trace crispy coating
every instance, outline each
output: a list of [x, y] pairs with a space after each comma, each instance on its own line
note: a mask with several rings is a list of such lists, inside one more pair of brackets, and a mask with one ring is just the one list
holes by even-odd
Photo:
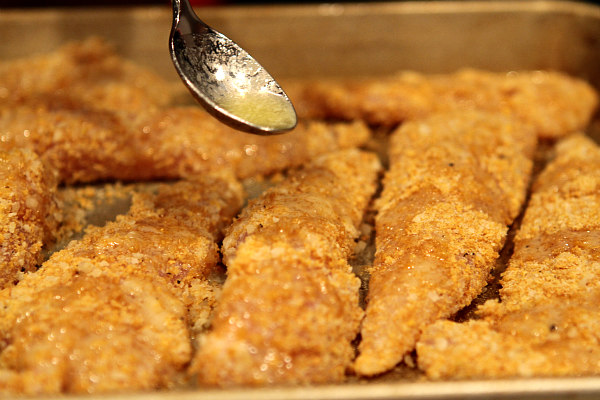
[[362, 145], [371, 134], [363, 123], [342, 124], [302, 123], [291, 133], [274, 137], [259, 137], [245, 134], [223, 125], [198, 107], [168, 108], [172, 91], [167, 83], [151, 73], [119, 57], [103, 41], [92, 39], [68, 45], [51, 54], [0, 64], [0, 149], [25, 148], [33, 150], [52, 168], [58, 171], [60, 181], [68, 183], [115, 179], [124, 180], [141, 180], [185, 177], [230, 167], [241, 178], [273, 173], [289, 167], [296, 167], [316, 156], [334, 150]]
[[359, 280], [352, 272], [347, 260], [353, 253], [359, 225], [370, 198], [376, 187], [376, 178], [381, 165], [375, 155], [355, 150], [346, 150], [323, 156], [301, 169], [248, 205], [229, 229], [223, 245], [224, 260], [228, 268], [228, 276], [212, 321], [212, 329], [202, 340], [191, 371], [198, 376], [199, 384], [222, 386], [280, 384], [303, 384], [341, 381], [355, 354], [351, 343], [357, 334], [362, 313], [358, 303]]
[[384, 372], [395, 366], [407, 352], [412, 351], [423, 328], [437, 320], [449, 316], [468, 304], [478, 295], [485, 284], [506, 237], [507, 227], [518, 214], [524, 199], [532, 165], [532, 157], [536, 140], [534, 131], [516, 119], [497, 114], [477, 112], [457, 112], [437, 115], [421, 121], [408, 122], [392, 134], [390, 146], [390, 168], [384, 180], [383, 192], [377, 202], [375, 259], [371, 272], [367, 300], [366, 315], [361, 328], [361, 341], [355, 367], [358, 374], [369, 376]]
[[70, 43], [50, 53], [12, 61], [0, 63], [0, 106], [4, 107], [28, 104], [33, 106], [46, 105], [53, 107], [73, 107], [103, 111], [135, 113], [154, 107], [162, 107], [170, 103], [172, 97], [169, 84], [152, 72], [118, 56], [112, 48], [99, 38], [91, 38], [83, 41]]
[[148, 153], [153, 165], [165, 169], [165, 173], [184, 175], [193, 175], [201, 173], [209, 168], [232, 168], [239, 179], [274, 173], [291, 167], [297, 167], [319, 155], [342, 149], [356, 147], [365, 143], [370, 138], [370, 130], [362, 123], [345, 123], [329, 124], [321, 122], [302, 122], [291, 132], [281, 135], [266, 137], [241, 133], [224, 125], [202, 110], [194, 107], [168, 109], [139, 124], [141, 130], [146, 135], [145, 139], [156, 139], [156, 143], [142, 148]]
[[217, 241], [224, 225], [232, 219], [241, 204], [241, 189], [238, 182], [224, 175], [219, 177], [206, 176], [197, 180], [161, 186], [157, 195], [141, 194], [135, 198], [130, 212], [101, 227], [90, 228], [81, 240], [73, 241], [63, 250], [52, 255], [39, 271], [29, 274], [16, 286], [0, 293], [0, 393], [85, 393], [127, 390], [155, 389], [173, 386], [192, 356], [191, 335], [204, 325], [215, 300], [216, 284], [211, 283], [211, 275], [220, 272]]
[[514, 253], [502, 278], [501, 301], [491, 299], [478, 309], [481, 319], [462, 324], [447, 321], [435, 323], [425, 331], [417, 347], [419, 365], [432, 379], [450, 378], [587, 375], [600, 373], [600, 317], [598, 309], [600, 298], [600, 192], [600, 148], [582, 135], [576, 135], [558, 144], [555, 158], [542, 173], [533, 187], [533, 193], [521, 227], [516, 236]]
[[34, 153], [24, 150], [15, 150], [7, 152], [0, 152], [0, 210], [1, 221], [0, 228], [0, 288], [3, 288], [19, 280], [20, 275], [24, 272], [34, 270], [36, 265], [41, 263], [42, 248], [53, 240], [57, 230], [58, 221], [60, 217], [55, 195], [56, 187], [56, 177], [48, 170]]
[[405, 71], [387, 79], [374, 79], [361, 82], [318, 82], [291, 88], [290, 93], [300, 116], [338, 118], [350, 120], [362, 119], [373, 125], [395, 126], [401, 122], [424, 117], [436, 113], [463, 110], [478, 110], [515, 115], [535, 127], [540, 138], [556, 138], [586, 127], [589, 122], [598, 103], [598, 96], [593, 87], [585, 82], [558, 72], [527, 71], [502, 74], [470, 69], [466, 69], [451, 74], [427, 75]]
[[239, 178], [243, 178], [276, 172], [286, 168], [297, 166], [320, 154], [339, 149], [361, 145], [368, 139], [370, 132], [361, 122], [330, 124], [316, 122], [300, 124], [293, 132], [278, 136], [266, 137], [244, 134], [222, 124], [198, 107], [169, 108], [162, 110], [141, 112], [134, 118], [103, 110], [70, 108], [51, 109], [45, 106], [24, 105], [0, 110], [0, 150], [15, 148], [29, 148], [36, 152], [53, 168], [59, 171], [60, 180], [64, 182], [87, 182], [106, 179], [141, 180], [184, 177], [226, 168], [233, 169]]

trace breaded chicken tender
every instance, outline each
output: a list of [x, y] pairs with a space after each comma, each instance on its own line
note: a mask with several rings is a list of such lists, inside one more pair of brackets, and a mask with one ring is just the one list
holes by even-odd
[[528, 71], [504, 73], [495, 73], [471, 69], [465, 69], [451, 74], [427, 75], [406, 71], [386, 79], [374, 79], [360, 82], [316, 82], [311, 84], [291, 86], [288, 91], [301, 117], [334, 118], [350, 120], [362, 119], [373, 125], [394, 126], [404, 121], [422, 118], [436, 113], [463, 110], [478, 110], [515, 115], [525, 122], [532, 124], [541, 138], [557, 138], [584, 128], [588, 125], [598, 102], [598, 94], [590, 84], [558, 72]]
[[35, 152], [53, 169], [58, 170], [60, 182], [71, 183], [104, 180], [139, 180], [180, 178], [230, 167], [241, 178], [274, 173], [290, 167], [296, 167], [316, 156], [330, 151], [363, 145], [371, 134], [363, 123], [326, 124], [321, 122], [300, 124], [292, 133], [274, 137], [259, 137], [245, 134], [223, 125], [198, 107], [168, 107], [172, 91], [169, 84], [150, 72], [119, 57], [104, 43], [96, 38], [68, 45], [51, 54], [0, 64], [0, 152], [15, 148], [26, 148]]
[[353, 253], [360, 223], [371, 196], [374, 192], [380, 164], [375, 154], [351, 150], [345, 150], [323, 156], [294, 173], [278, 185], [251, 202], [228, 230], [222, 249], [228, 275], [212, 321], [212, 328], [201, 340], [198, 352], [195, 356], [191, 372], [198, 375], [199, 384], [220, 386], [282, 384], [302, 384], [341, 381], [354, 356], [353, 342], [363, 313], [359, 305], [359, 280], [352, 272], [347, 260]]
[[65, 45], [57, 50], [46, 54], [0, 63], [0, 105], [3, 107], [29, 104], [35, 107], [42, 105], [90, 110], [136, 113], [154, 107], [168, 106], [172, 98], [170, 85], [152, 72], [120, 57], [116, 53], [109, 45], [99, 38], [91, 38], [86, 40]]
[[140, 123], [138, 127], [144, 134], [144, 139], [153, 142], [141, 147], [148, 156], [155, 168], [164, 168], [166, 174], [183, 176], [200, 174], [211, 166], [219, 169], [232, 168], [238, 178], [247, 178], [259, 175], [266, 175], [299, 166], [322, 154], [363, 145], [370, 138], [370, 130], [363, 122], [346, 123], [300, 122], [294, 130], [283, 135], [269, 136], [248, 135], [227, 127], [202, 110], [196, 107], [183, 107], [167, 109]]
[[534, 131], [516, 119], [502, 115], [470, 111], [436, 115], [420, 121], [408, 122], [392, 134], [390, 146], [390, 168], [384, 179], [383, 191], [376, 205], [376, 251], [368, 288], [366, 315], [362, 324], [359, 351], [354, 367], [358, 374], [369, 376], [387, 371], [401, 361], [404, 355], [413, 350], [422, 330], [438, 319], [448, 317], [470, 303], [486, 284], [491, 269], [504, 243], [509, 225], [518, 214], [525, 198], [536, 140]]
[[42, 248], [53, 240], [57, 230], [57, 226], [60, 216], [55, 196], [56, 186], [56, 178], [33, 152], [24, 150], [15, 150], [7, 152], [0, 151], [0, 180], [2, 184], [0, 188], [0, 289], [18, 281], [21, 272], [32, 271], [41, 262]]
[[600, 148], [582, 135], [576, 135], [558, 143], [556, 157], [540, 175], [533, 187], [533, 193], [521, 226], [516, 236], [514, 253], [501, 280], [500, 300], [490, 300], [478, 309], [480, 319], [461, 324], [448, 321], [439, 322], [426, 329], [417, 347], [419, 367], [431, 378], [510, 377], [588, 375], [600, 373], [600, 266]]
[[0, 393], [9, 394], [94, 393], [125, 390], [144, 390], [172, 387], [191, 359], [192, 353], [191, 336], [205, 323], [215, 300], [217, 284], [211, 280], [212, 275], [221, 273], [217, 245], [223, 226], [231, 220], [241, 205], [242, 194], [240, 184], [229, 176], [204, 176], [196, 180], [161, 186], [157, 195], [141, 194], [135, 198], [130, 212], [101, 227], [90, 228], [81, 240], [73, 241], [63, 250], [53, 254], [37, 272], [29, 274], [15, 286], [0, 293]]
[[302, 123], [293, 131], [284, 135], [267, 137], [245, 134], [223, 125], [198, 107], [169, 108], [159, 111], [140, 112], [135, 118], [125, 118], [117, 113], [100, 110], [36, 107], [25, 105], [0, 110], [0, 151], [15, 148], [28, 148], [39, 154], [51, 167], [59, 171], [60, 181], [70, 183], [111, 179], [130, 180], [141, 180], [185, 177], [225, 168], [233, 169], [238, 177], [244, 178], [277, 172], [283, 169], [297, 166], [320, 154], [339, 149], [358, 146], [366, 142], [370, 135], [368, 128], [361, 122], [330, 124], [320, 122]]

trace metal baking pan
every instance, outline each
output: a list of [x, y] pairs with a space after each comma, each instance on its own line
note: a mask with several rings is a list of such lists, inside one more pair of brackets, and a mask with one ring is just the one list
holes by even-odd
[[[532, 1], [406, 2], [209, 7], [196, 10], [201, 18], [239, 43], [261, 62], [278, 80], [301, 78], [379, 76], [406, 69], [429, 73], [450, 72], [462, 67], [473, 67], [495, 71], [543, 69], [559, 70], [587, 80], [600, 89], [600, 6], [576, 2]], [[49, 51], [68, 41], [95, 35], [103, 37], [116, 46], [118, 52], [135, 61], [151, 67], [169, 80], [178, 81], [169, 57], [167, 44], [172, 10], [166, 5], [162, 7], [143, 7], [0, 10], [0, 61]], [[116, 399], [319, 399], [427, 399], [460, 398], [479, 399], [600, 398], [600, 377], [434, 382], [427, 381], [420, 374], [400, 369], [373, 380], [353, 380], [341, 385], [224, 390], [190, 390], [158, 393], [110, 395]], [[588, 133], [596, 139], [600, 138], [600, 123], [597, 117]]]
[[[500, 71], [519, 69], [555, 69], [588, 79], [596, 86], [600, 85], [600, 7], [587, 3], [542, 1], [434, 2], [343, 3], [273, 6], [230, 6], [203, 8], [197, 10], [202, 19], [236, 41], [245, 48], [278, 78], [372, 75], [391, 73], [402, 68], [425, 72], [450, 72], [465, 66]], [[122, 54], [154, 68], [166, 77], [177, 79], [166, 50], [171, 16], [170, 7], [145, 8], [14, 10], [5, 9], [0, 11], [0, 59], [7, 59], [50, 50], [69, 40], [100, 34], [114, 44]]]

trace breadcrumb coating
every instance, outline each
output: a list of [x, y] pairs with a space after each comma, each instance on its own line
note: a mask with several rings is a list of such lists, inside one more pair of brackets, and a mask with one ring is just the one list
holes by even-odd
[[361, 122], [328, 124], [322, 122], [302, 123], [291, 133], [274, 137], [260, 137], [239, 132], [222, 124], [198, 107], [169, 107], [172, 95], [170, 85], [150, 72], [119, 57], [104, 43], [96, 38], [68, 45], [50, 54], [0, 64], [0, 150], [8, 151], [13, 148], [26, 148], [34, 151], [53, 169], [58, 170], [60, 182], [69, 183], [116, 179], [131, 181], [180, 178], [226, 168], [233, 169], [239, 178], [269, 174], [300, 165], [318, 155], [344, 148], [360, 146], [368, 140], [371, 131]]
[[[293, 132], [271, 137], [248, 135], [226, 127], [198, 107], [172, 107], [172, 86], [153, 73], [122, 58], [100, 38], [66, 45], [53, 53], [0, 63], [0, 174], [5, 184], [0, 190], [0, 213], [3, 217], [0, 277], [0, 396], [152, 390], [188, 385], [189, 376], [201, 386], [294, 385], [344, 381], [348, 370], [367, 377], [388, 371], [417, 347], [419, 367], [432, 379], [599, 374], [600, 366], [599, 302], [600, 244], [600, 149], [581, 135], [559, 142], [556, 157], [533, 187], [534, 194], [517, 238], [515, 253], [502, 279], [501, 301], [489, 301], [478, 309], [480, 319], [462, 324], [442, 320], [471, 302], [480, 292], [506, 238], [507, 229], [522, 207], [531, 170], [536, 138], [557, 139], [587, 126], [598, 104], [598, 94], [588, 83], [555, 71], [495, 73], [469, 69], [441, 76], [404, 72], [390, 78], [348, 83], [316, 82], [288, 90], [301, 117], [351, 122], [301, 121]], [[73, 232], [85, 221], [60, 214], [55, 195], [56, 184], [119, 180], [140, 182], [184, 177], [188, 181], [158, 185], [158, 192], [135, 193], [130, 211], [104, 226], [88, 228], [85, 235], [55, 254], [36, 271], [42, 260], [41, 249], [63, 231]], [[347, 262], [359, 246], [360, 222], [376, 187], [381, 167], [375, 155], [354, 149], [370, 143], [370, 123], [385, 133], [402, 123], [390, 138], [390, 165], [377, 206], [377, 249], [370, 279], [366, 314], [358, 305], [360, 282]], [[249, 204], [233, 225], [229, 225], [243, 202], [239, 180], [270, 175], [289, 168], [299, 168]], [[229, 274], [224, 286], [218, 246], [228, 225], [222, 252]], [[354, 344], [362, 324], [360, 355], [356, 361]]]
[[0, 104], [2, 108], [26, 104], [34, 106], [45, 105], [52, 107], [73, 108], [89, 110], [135, 113], [154, 107], [168, 106], [172, 98], [169, 84], [148, 69], [139, 66], [117, 55], [113, 48], [100, 38], [90, 38], [82, 41], [67, 44], [55, 51], [22, 59], [0, 63]]
[[288, 168], [298, 166], [318, 155], [343, 148], [355, 147], [365, 143], [370, 135], [369, 129], [361, 122], [329, 124], [318, 122], [301, 123], [293, 132], [278, 136], [266, 137], [244, 134], [222, 124], [198, 107], [169, 108], [159, 111], [140, 112], [135, 118], [125, 118], [117, 114], [105, 111], [80, 109], [51, 109], [26, 105], [0, 109], [0, 151], [15, 148], [28, 148], [39, 154], [45, 162], [58, 171], [61, 181], [69, 183], [111, 179], [130, 180], [142, 180], [187, 177], [225, 168], [233, 169], [239, 178], [270, 174]]
[[436, 113], [463, 110], [477, 110], [515, 115], [525, 122], [532, 124], [541, 138], [557, 138], [587, 127], [598, 104], [598, 94], [592, 86], [583, 81], [559, 72], [547, 71], [531, 71], [496, 73], [472, 69], [466, 69], [450, 74], [428, 75], [412, 72], [403, 72], [386, 79], [374, 79], [356, 82], [316, 82], [305, 85], [291, 86], [289, 91], [299, 115], [304, 117], [331, 118], [351, 120], [362, 119], [373, 125], [394, 126], [404, 121], [422, 118]]
[[214, 303], [217, 287], [210, 276], [220, 272], [217, 240], [224, 225], [231, 220], [241, 205], [242, 196], [240, 184], [228, 175], [205, 177], [190, 181], [161, 186], [157, 195], [143, 194], [135, 197], [130, 212], [100, 228], [92, 226], [81, 240], [72, 241], [65, 249], [53, 254], [37, 272], [26, 275], [18, 285], [0, 293], [0, 393], [40, 394], [61, 393], [95, 393], [111, 391], [153, 389], [173, 387], [192, 356], [191, 337], [206, 321]]
[[0, 180], [2, 184], [0, 188], [0, 235], [2, 239], [0, 243], [0, 289], [9, 286], [19, 280], [23, 272], [32, 271], [42, 260], [42, 248], [54, 240], [60, 218], [59, 211], [55, 196], [56, 188], [56, 177], [48, 170], [34, 153], [24, 150], [15, 150], [7, 152], [0, 151]]
[[236, 385], [303, 384], [342, 381], [354, 355], [352, 343], [357, 333], [363, 312], [359, 306], [359, 282], [347, 261], [352, 255], [359, 233], [358, 228], [371, 196], [375, 190], [380, 163], [374, 154], [355, 150], [346, 150], [323, 156], [302, 168], [249, 204], [227, 232], [222, 249], [228, 275], [212, 321], [212, 330], [202, 338], [191, 371], [202, 385], [232, 386]]
[[413, 350], [422, 330], [438, 319], [450, 316], [471, 302], [486, 284], [491, 269], [504, 243], [509, 225], [518, 214], [524, 200], [531, 170], [536, 138], [534, 130], [516, 119], [498, 114], [475, 112], [458, 112], [438, 115], [419, 121], [407, 122], [392, 134], [390, 145], [390, 168], [384, 179], [383, 193], [377, 201], [376, 232], [376, 254], [370, 276], [365, 319], [362, 324], [359, 351], [354, 367], [358, 374], [369, 376], [385, 372], [401, 361], [404, 355]]
[[533, 193], [521, 227], [516, 236], [514, 253], [501, 280], [500, 300], [490, 300], [478, 309], [481, 319], [462, 324], [447, 321], [435, 323], [425, 331], [417, 347], [419, 366], [430, 377], [436, 379], [448, 378], [558, 376], [599, 374], [600, 370], [600, 315], [598, 309], [600, 298], [600, 168], [600, 148], [581, 134], [560, 141], [556, 150], [556, 157], [540, 175], [533, 187]]
[[370, 131], [363, 122], [349, 123], [300, 122], [294, 130], [283, 135], [267, 136], [248, 135], [234, 130], [224, 125], [202, 110], [196, 107], [170, 108], [140, 122], [137, 129], [144, 133], [144, 138], [138, 147], [151, 160], [150, 164], [157, 169], [162, 169], [162, 175], [194, 175], [202, 173], [210, 168], [232, 168], [238, 178], [247, 178], [259, 175], [268, 175], [288, 168], [297, 167], [319, 155], [342, 149], [357, 147], [365, 143], [370, 138]]

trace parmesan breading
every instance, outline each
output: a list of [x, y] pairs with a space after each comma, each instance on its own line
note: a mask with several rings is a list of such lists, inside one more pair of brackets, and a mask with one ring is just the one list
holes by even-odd
[[197, 180], [162, 186], [157, 195], [141, 194], [136, 197], [129, 213], [102, 227], [89, 228], [82, 240], [72, 241], [65, 249], [53, 254], [38, 271], [27, 275], [15, 286], [0, 293], [0, 393], [40, 394], [63, 393], [86, 393], [173, 387], [192, 355], [191, 337], [207, 322], [218, 288], [211, 276], [220, 274], [217, 240], [221, 238], [221, 231], [241, 206], [242, 197], [240, 184], [231, 178], [225, 176], [206, 176]]
[[168, 105], [172, 99], [171, 89], [169, 84], [150, 70], [120, 57], [109, 44], [99, 38], [91, 38], [67, 44], [55, 51], [6, 62], [0, 63], [0, 104], [3, 108], [27, 104], [34, 106], [48, 106], [53, 109], [58, 108], [105, 111], [134, 114], [150, 108], [162, 107]]
[[478, 311], [481, 319], [462, 324], [446, 321], [436, 323], [425, 331], [417, 347], [419, 366], [430, 377], [435, 379], [448, 378], [558, 376], [599, 374], [600, 370], [600, 313], [598, 309], [600, 298], [600, 173], [600, 148], [582, 135], [577, 135], [557, 144], [556, 157], [540, 175], [533, 187], [533, 192], [520, 229], [516, 235], [514, 253], [501, 280], [500, 300], [489, 300]]
[[357, 334], [362, 313], [359, 303], [360, 280], [353, 274], [348, 259], [353, 253], [359, 225], [371, 196], [374, 192], [380, 164], [375, 155], [355, 150], [346, 150], [323, 156], [299, 170], [249, 204], [229, 229], [223, 245], [223, 253], [228, 275], [208, 333], [201, 339], [192, 369], [200, 384], [221, 386], [283, 384], [304, 384], [342, 381], [354, 355], [352, 342]]
[[0, 152], [16, 148], [27, 148], [38, 154], [49, 167], [58, 171], [60, 182], [71, 183], [104, 180], [148, 180], [181, 178], [226, 168], [234, 171], [239, 178], [267, 175], [300, 165], [321, 154], [340, 149], [360, 146], [368, 140], [371, 133], [363, 122], [350, 123], [300, 122], [297, 128], [285, 135], [266, 137], [245, 134], [223, 125], [199, 107], [172, 105], [173, 90], [167, 82], [147, 70], [120, 57], [98, 38], [68, 45], [50, 54], [0, 64], [0, 93], [11, 93], [0, 97]]
[[60, 218], [58, 206], [55, 195], [56, 187], [56, 178], [52, 172], [47, 169], [36, 155], [29, 151], [16, 149], [8, 152], [0, 152], [0, 214], [0, 289], [17, 282], [24, 272], [31, 271], [42, 261], [42, 249], [54, 240]]
[[451, 315], [470, 303], [486, 284], [491, 269], [504, 243], [509, 225], [518, 214], [525, 197], [536, 139], [534, 131], [517, 120], [503, 115], [478, 112], [456, 112], [436, 115], [424, 120], [406, 123], [392, 134], [390, 146], [390, 168], [385, 177], [383, 192], [377, 202], [376, 231], [376, 253], [370, 277], [366, 313], [361, 330], [360, 353], [355, 363], [356, 373], [369, 376], [385, 372], [401, 361], [404, 355], [413, 350], [422, 330], [437, 320]]
[[354, 120], [361, 119], [375, 125], [394, 126], [404, 121], [416, 119], [443, 112], [477, 110], [515, 115], [521, 120], [534, 126], [540, 138], [556, 138], [586, 128], [598, 104], [598, 92], [586, 82], [558, 72], [548, 71], [532, 71], [512, 72], [504, 74], [471, 69], [466, 69], [450, 74], [428, 75], [412, 72], [402, 72], [392, 77], [350, 82], [327, 82], [321, 81], [310, 84], [299, 84], [291, 87], [290, 95], [300, 116]]

